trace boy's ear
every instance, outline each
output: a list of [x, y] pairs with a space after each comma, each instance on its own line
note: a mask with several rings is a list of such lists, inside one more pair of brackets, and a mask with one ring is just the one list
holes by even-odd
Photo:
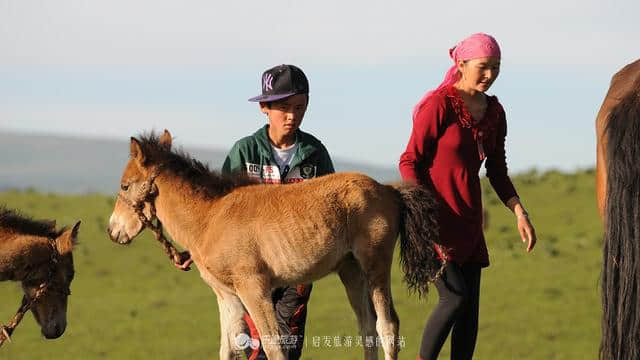
[[159, 142], [160, 146], [162, 146], [165, 150], [169, 151], [171, 149], [172, 143], [172, 137], [169, 131], [165, 129], [163, 135], [160, 137]]
[[269, 103], [265, 102], [259, 102], [260, 111], [266, 115], [268, 115], [268, 110], [269, 112], [270, 107]]

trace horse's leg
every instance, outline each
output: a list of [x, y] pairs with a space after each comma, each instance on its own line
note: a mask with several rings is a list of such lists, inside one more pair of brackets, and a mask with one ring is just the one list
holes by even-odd
[[399, 331], [399, 319], [394, 307], [390, 287], [390, 274], [388, 273], [385, 275], [375, 276], [370, 280], [371, 298], [377, 317], [376, 327], [385, 353], [385, 360], [393, 360], [397, 359], [397, 354], [399, 350], [397, 343]]
[[219, 313], [220, 329], [220, 339], [219, 358], [222, 360], [229, 360], [233, 359], [228, 329], [229, 317], [229, 313], [226, 305], [223, 298], [220, 295], [216, 296], [218, 304]]
[[251, 276], [244, 280], [240, 284], [236, 284], [237, 293], [254, 323], [258, 331], [263, 349], [269, 360], [285, 360], [286, 358], [280, 346], [281, 341], [273, 303], [271, 299], [271, 288], [266, 284], [270, 284], [268, 280], [255, 276]]
[[227, 293], [217, 295], [220, 316], [221, 334], [219, 355], [220, 359], [229, 360], [242, 359], [244, 354], [240, 346], [247, 346], [247, 344], [238, 344], [236, 338], [245, 331], [243, 322], [244, 308], [239, 298], [233, 294]]
[[[371, 302], [366, 278], [359, 265], [350, 254], [341, 264], [338, 271], [341, 280], [345, 287], [348, 298], [357, 318], [360, 334], [365, 339], [368, 337], [375, 338], [376, 334], [375, 320], [375, 315]], [[377, 346], [370, 347], [364, 346], [364, 360], [377, 360]]]
[[371, 299], [377, 318], [376, 327], [385, 355], [385, 360], [396, 360], [399, 349], [397, 343], [399, 331], [399, 319], [394, 307], [391, 292], [391, 268], [393, 257], [393, 250], [395, 242], [395, 236], [387, 235], [385, 239], [378, 243], [378, 245], [369, 249], [364, 253], [356, 254], [356, 257], [363, 269], [370, 289]]

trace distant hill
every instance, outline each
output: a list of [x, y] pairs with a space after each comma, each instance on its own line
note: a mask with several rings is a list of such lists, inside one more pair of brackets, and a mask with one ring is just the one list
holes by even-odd
[[[78, 137], [51, 135], [31, 135], [2, 131], [0, 135], [0, 190], [34, 188], [44, 192], [69, 193], [83, 193], [92, 192], [112, 194], [117, 190], [120, 176], [128, 155], [128, 143], [124, 141], [80, 138]], [[355, 171], [364, 173], [382, 182], [389, 182], [399, 179], [398, 170], [391, 168], [384, 168], [357, 163], [334, 158], [336, 171]], [[184, 149], [200, 161], [208, 163], [212, 169], [219, 169], [227, 153], [225, 149], [216, 150], [185, 146]]]

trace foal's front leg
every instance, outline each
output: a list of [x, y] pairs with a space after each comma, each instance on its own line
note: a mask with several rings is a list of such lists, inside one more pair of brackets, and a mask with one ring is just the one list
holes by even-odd
[[287, 360], [280, 346], [281, 341], [274, 308], [271, 296], [271, 288], [268, 280], [255, 275], [253, 278], [243, 280], [241, 284], [236, 284], [236, 289], [237, 293], [253, 321], [259, 333], [262, 346], [269, 360]]
[[245, 312], [242, 304], [240, 300], [235, 294], [227, 293], [222, 294], [216, 291], [220, 318], [221, 332], [219, 356], [221, 360], [234, 360], [244, 358], [244, 353], [237, 342], [238, 336], [244, 333], [244, 327], [243, 316]]

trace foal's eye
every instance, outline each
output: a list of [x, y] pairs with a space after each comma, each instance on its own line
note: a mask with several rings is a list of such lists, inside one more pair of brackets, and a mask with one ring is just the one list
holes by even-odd
[[129, 187], [129, 185], [127, 184], [121, 184], [121, 190], [123, 191], [127, 191]]

